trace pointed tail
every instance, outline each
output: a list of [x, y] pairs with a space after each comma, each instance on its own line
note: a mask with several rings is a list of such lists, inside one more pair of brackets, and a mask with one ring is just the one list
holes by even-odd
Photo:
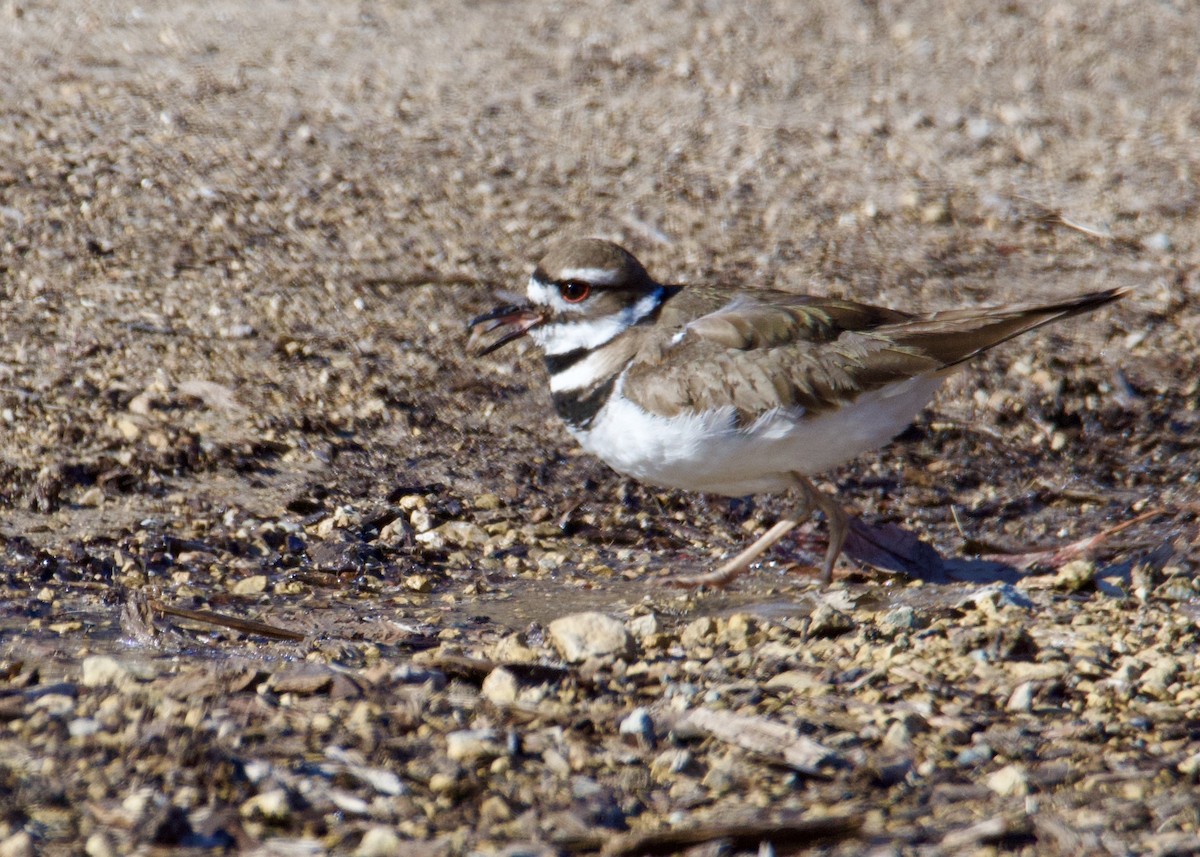
[[1120, 287], [1081, 295], [1051, 304], [1030, 304], [939, 312], [924, 318], [897, 324], [887, 333], [898, 343], [916, 348], [932, 356], [948, 367], [967, 360], [1003, 342], [1047, 324], [1091, 311], [1126, 296], [1131, 289]]

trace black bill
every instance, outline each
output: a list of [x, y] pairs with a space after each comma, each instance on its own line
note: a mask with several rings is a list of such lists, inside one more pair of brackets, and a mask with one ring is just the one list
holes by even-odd
[[[523, 336], [532, 328], [544, 321], [543, 315], [528, 305], [504, 305], [496, 308], [473, 319], [469, 324], [471, 332], [468, 347], [478, 358], [493, 352], [510, 342]], [[489, 344], [482, 345], [480, 341], [489, 334], [499, 329], [504, 329], [502, 334]]]

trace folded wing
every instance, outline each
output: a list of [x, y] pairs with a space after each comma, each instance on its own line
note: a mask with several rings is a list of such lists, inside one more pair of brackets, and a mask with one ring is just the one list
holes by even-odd
[[1006, 340], [1055, 320], [1088, 311], [1124, 295], [1122, 290], [1108, 290], [1049, 304], [949, 311], [921, 317], [867, 305], [763, 291], [743, 296], [690, 322], [673, 324], [669, 305], [664, 310], [659, 341], [647, 344], [631, 363], [624, 382], [624, 394], [653, 413], [669, 417], [688, 411], [733, 407], [742, 425], [775, 408], [803, 409], [805, 415], [818, 415], [853, 400], [863, 393], [915, 377], [944, 371]]

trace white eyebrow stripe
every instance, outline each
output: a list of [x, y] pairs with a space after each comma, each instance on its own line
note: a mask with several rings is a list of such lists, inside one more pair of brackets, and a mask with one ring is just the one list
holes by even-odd
[[566, 268], [561, 271], [558, 280], [563, 281], [578, 280], [599, 285], [610, 285], [618, 280], [619, 271], [609, 268], [581, 267], [583, 268]]

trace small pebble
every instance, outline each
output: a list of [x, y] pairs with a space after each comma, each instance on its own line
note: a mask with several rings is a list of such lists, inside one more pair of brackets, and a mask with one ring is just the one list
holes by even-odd
[[127, 419], [122, 419], [117, 422], [117, 428], [126, 441], [135, 441], [141, 435], [141, 430], [133, 420]]
[[32, 836], [28, 832], [21, 830], [0, 842], [0, 857], [33, 857], [36, 853]]
[[1186, 758], [1177, 765], [1177, 769], [1186, 776], [1195, 778], [1200, 776], [1200, 752], [1196, 752]]
[[1159, 252], [1168, 252], [1173, 249], [1174, 245], [1172, 240], [1169, 235], [1163, 232], [1158, 232], [1145, 237], [1142, 242], [1143, 246], [1148, 250]]
[[622, 720], [619, 727], [619, 735], [634, 738], [644, 749], [654, 749], [656, 745], [656, 740], [653, 721], [647, 709], [643, 707], [638, 707]]
[[478, 548], [487, 544], [489, 536], [482, 528], [475, 524], [467, 521], [448, 521], [432, 530], [418, 534], [415, 539], [419, 542], [428, 543], [435, 541], [440, 541], [442, 545], [449, 545], [466, 548]]
[[400, 857], [405, 851], [405, 843], [390, 826], [376, 826], [368, 829], [363, 835], [358, 846], [353, 853], [357, 857]]
[[966, 130], [969, 137], [976, 142], [984, 142], [992, 135], [992, 124], [988, 118], [977, 116], [967, 120], [966, 125]]
[[917, 615], [913, 608], [906, 605], [902, 605], [894, 608], [885, 613], [880, 620], [881, 624], [887, 625], [901, 629], [914, 629], [919, 627]]
[[446, 754], [448, 758], [457, 761], [472, 761], [484, 757], [494, 757], [504, 752], [497, 732], [492, 729], [472, 729], [453, 732], [446, 735]]
[[504, 705], [511, 704], [516, 701], [519, 691], [519, 684], [515, 675], [509, 670], [502, 667], [498, 667], [490, 672], [484, 679], [481, 686], [481, 693], [484, 698], [498, 705]]
[[254, 575], [235, 581], [230, 587], [231, 593], [235, 595], [250, 595], [263, 593], [267, 589], [268, 579], [265, 575]]
[[370, 804], [358, 796], [340, 789], [330, 789], [328, 793], [329, 798], [340, 811], [355, 815], [368, 815], [370, 811]]
[[500, 795], [491, 795], [484, 799], [479, 808], [479, 819], [486, 826], [502, 823], [512, 818], [512, 810], [508, 803]]
[[989, 745], [981, 743], [964, 749], [959, 752], [955, 758], [955, 763], [961, 767], [974, 767], [989, 762], [994, 756], [994, 750]]
[[110, 836], [106, 832], [98, 831], [89, 836], [84, 846], [84, 850], [87, 857], [115, 857], [118, 853]]
[[912, 734], [906, 723], [902, 720], [897, 720], [888, 729], [883, 739], [883, 743], [891, 748], [903, 750], [911, 748], [912, 744]]
[[72, 737], [84, 738], [93, 735], [100, 731], [101, 727], [100, 723], [92, 718], [76, 718], [68, 723], [68, 734]]
[[1033, 682], [1022, 682], [1011, 694], [1006, 704], [1006, 710], [1016, 712], [1028, 712], [1032, 711], [1034, 695], [1034, 686]]
[[1056, 590], [1072, 593], [1095, 589], [1096, 569], [1094, 563], [1086, 560], [1076, 560], [1065, 564], [1060, 568], [1053, 581], [1053, 586]]
[[627, 625], [627, 629], [631, 636], [640, 641], [659, 633], [660, 629], [660, 624], [657, 617], [654, 613], [647, 613], [628, 620]]
[[1181, 671], [1179, 663], [1172, 658], [1163, 658], [1153, 664], [1140, 678], [1138, 682], [1141, 691], [1148, 695], [1160, 698], [1167, 697], [1169, 688]]
[[670, 781], [674, 776], [686, 770], [693, 763], [693, 758], [690, 752], [684, 749], [672, 748], [662, 752], [651, 761], [649, 766], [651, 777], [656, 781], [662, 783]]
[[702, 617], [691, 622], [684, 628], [680, 636], [680, 643], [687, 648], [691, 648], [704, 643], [715, 633], [716, 624], [711, 617]]
[[827, 637], [835, 637], [852, 631], [855, 627], [855, 622], [850, 616], [826, 604], [821, 604], [811, 613], [808, 629], [809, 636], [818, 638]]
[[623, 622], [608, 615], [596, 612], [586, 612], [565, 616], [551, 622], [547, 629], [550, 640], [565, 660], [571, 663], [579, 663], [589, 659], [625, 655], [630, 652], [630, 639]]
[[117, 686], [132, 679], [131, 672], [128, 666], [107, 655], [93, 655], [85, 658], [82, 664], [81, 684], [86, 687], [110, 686]]
[[1029, 793], [1030, 786], [1028, 776], [1025, 770], [1017, 765], [1009, 765], [987, 776], [986, 783], [989, 789], [1002, 796], [1024, 795]]
[[286, 792], [281, 789], [274, 789], [256, 795], [243, 803], [239, 809], [240, 815], [247, 818], [256, 818], [275, 823], [284, 823], [291, 817], [292, 811], [291, 803]]

